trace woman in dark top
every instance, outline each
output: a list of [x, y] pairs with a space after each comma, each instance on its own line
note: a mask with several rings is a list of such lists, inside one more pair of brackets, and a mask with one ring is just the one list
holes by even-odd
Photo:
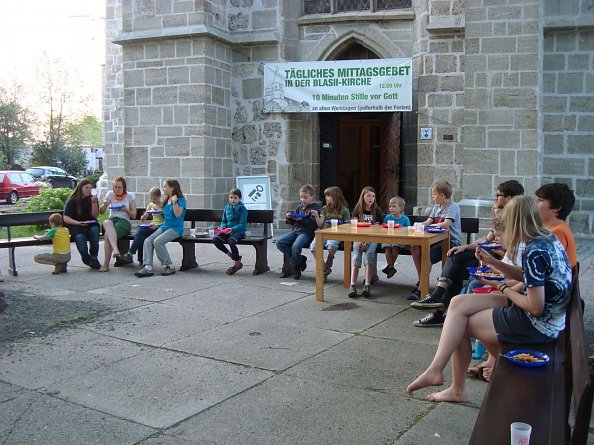
[[74, 239], [78, 250], [84, 263], [93, 269], [98, 270], [101, 266], [98, 259], [100, 230], [99, 225], [96, 220], [99, 214], [98, 201], [97, 197], [91, 195], [92, 185], [90, 181], [83, 179], [79, 183], [65, 204], [64, 213], [64, 222], [66, 223], [71, 235]]

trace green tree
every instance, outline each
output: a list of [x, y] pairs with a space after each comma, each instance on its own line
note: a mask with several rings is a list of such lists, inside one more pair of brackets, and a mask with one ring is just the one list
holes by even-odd
[[[46, 128], [43, 138], [34, 144], [31, 159], [32, 165], [49, 165], [60, 166], [70, 173], [76, 175], [81, 175], [85, 171], [86, 163], [86, 155], [80, 144], [85, 138], [93, 136], [93, 126], [83, 119], [77, 124], [75, 120], [76, 110], [83, 106], [86, 99], [80, 97], [75, 93], [76, 87], [71, 84], [68, 72], [64, 63], [59, 60], [51, 60], [46, 54], [44, 62], [44, 70], [39, 72], [38, 76], [43, 87], [42, 98], [47, 105], [46, 116]], [[86, 133], [80, 129], [88, 127], [92, 128]]]
[[19, 84], [11, 87], [0, 86], [0, 165], [5, 168], [12, 168], [15, 164], [15, 160], [18, 156], [21, 149], [26, 146], [32, 136], [31, 130], [34, 123], [33, 117], [29, 109], [22, 105], [22, 88]]
[[95, 116], [87, 115], [78, 121], [66, 123], [66, 137], [67, 145], [71, 147], [96, 147], [102, 145], [102, 124]]

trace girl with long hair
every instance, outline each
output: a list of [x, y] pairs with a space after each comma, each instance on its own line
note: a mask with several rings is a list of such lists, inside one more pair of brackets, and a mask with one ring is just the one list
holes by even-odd
[[[378, 243], [367, 243], [355, 242], [353, 245], [353, 256], [352, 263], [351, 282], [348, 297], [355, 298], [359, 296], [356, 289], [356, 285], [360, 269], [363, 263], [365, 266], [365, 278], [364, 287], [360, 295], [365, 298], [369, 298], [371, 294], [370, 286], [377, 262], [377, 251]], [[372, 224], [382, 223], [383, 219], [383, 215], [377, 203], [375, 189], [370, 186], [365, 186], [362, 190], [361, 194], [352, 214], [353, 218], [357, 218], [359, 222], [364, 222]]]
[[110, 217], [103, 222], [104, 238], [104, 262], [98, 271], [103, 272], [109, 271], [109, 267], [112, 255], [112, 253], [114, 258], [122, 258], [117, 244], [118, 240], [130, 234], [131, 230], [131, 218], [136, 218], [136, 202], [134, 193], [128, 191], [126, 181], [123, 177], [119, 176], [114, 178], [112, 185], [112, 190], [107, 193], [105, 200], [99, 211], [102, 215], [109, 207]]
[[63, 220], [69, 230], [71, 237], [73, 237], [84, 264], [96, 270], [100, 269], [101, 265], [98, 259], [100, 230], [99, 225], [96, 220], [99, 214], [98, 200], [97, 197], [92, 195], [92, 184], [88, 179], [84, 179], [79, 182], [67, 201], [64, 208]]
[[[325, 224], [329, 224], [332, 218], [346, 223], [350, 220], [350, 214], [347, 203], [340, 188], [335, 186], [325, 188], [324, 193], [326, 204], [320, 211], [314, 210], [311, 213], [314, 217], [319, 228], [323, 228]], [[334, 257], [339, 247], [340, 242], [336, 240], [326, 240], [324, 246], [328, 251], [328, 256], [324, 268], [324, 280], [331, 273]], [[315, 238], [310, 247], [313, 254], [315, 251]]]
[[187, 206], [187, 204], [178, 181], [174, 179], [168, 179], [163, 182], [163, 190], [164, 194], [163, 203], [163, 212], [164, 222], [149, 237], [145, 239], [143, 247], [143, 266], [135, 275], [140, 278], [153, 276], [153, 251], [156, 252], [157, 258], [163, 267], [161, 274], [164, 276], [173, 274], [176, 272], [166, 246], [167, 243], [183, 235], [184, 218]]

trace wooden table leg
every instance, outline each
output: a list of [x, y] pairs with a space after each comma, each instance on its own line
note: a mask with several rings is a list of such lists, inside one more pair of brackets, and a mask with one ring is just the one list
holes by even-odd
[[324, 281], [323, 268], [324, 270], [323, 251], [324, 246], [323, 241], [323, 237], [316, 231], [315, 243], [316, 249], [315, 253], [316, 267], [316, 301], [324, 301]]
[[429, 279], [431, 263], [430, 254], [430, 247], [429, 243], [425, 242], [420, 246], [421, 250], [421, 268], [420, 287], [419, 285], [420, 293], [420, 299], [424, 299], [428, 293], [429, 289]]
[[352, 246], [352, 242], [348, 241], [344, 241], [344, 287], [349, 289], [351, 277], [351, 262]]

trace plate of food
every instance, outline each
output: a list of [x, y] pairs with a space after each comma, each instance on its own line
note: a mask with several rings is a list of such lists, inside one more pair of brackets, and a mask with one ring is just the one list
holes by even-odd
[[126, 206], [122, 204], [117, 204], [119, 205], [110, 205], [109, 208], [111, 210], [120, 210], [124, 208]]
[[425, 231], [431, 233], [442, 233], [446, 231], [446, 229], [442, 227], [433, 225], [427, 225], [429, 226], [425, 226]]
[[484, 243], [479, 243], [478, 246], [479, 247], [486, 250], [502, 249], [503, 247], [500, 243], [496, 242], [482, 242]]
[[476, 287], [472, 289], [472, 293], [477, 294], [488, 294], [493, 292], [497, 290], [495, 289], [490, 286], [483, 286], [481, 287]]
[[305, 218], [309, 216], [307, 214], [297, 213], [291, 213], [291, 217], [296, 218]]
[[358, 222], [357, 225], [357, 227], [371, 227], [371, 223], [367, 222]]
[[546, 354], [538, 351], [526, 349], [518, 349], [516, 350], [512, 350], [507, 352], [502, 355], [515, 365], [527, 367], [535, 367], [544, 366], [550, 361], [550, 357]]
[[202, 231], [201, 232], [197, 232], [195, 233], [195, 237], [201, 238], [208, 237], [210, 233]]
[[[394, 224], [394, 228], [400, 228], [400, 224], [396, 223]], [[388, 224], [387, 223], [383, 223], [382, 226], [382, 227], [387, 228], [388, 228]]]
[[231, 233], [232, 229], [228, 228], [218, 228], [216, 229], [215, 230], [215, 234], [227, 234]]
[[153, 225], [149, 224], [142, 224], [138, 225], [138, 228], [149, 228]]
[[149, 214], [162, 214], [163, 212], [163, 210], [147, 210], [146, 213]]
[[467, 270], [472, 277], [476, 279], [484, 278], [488, 280], [492, 280], [501, 281], [505, 279], [505, 276], [493, 271], [487, 266], [481, 267], [468, 267]]

